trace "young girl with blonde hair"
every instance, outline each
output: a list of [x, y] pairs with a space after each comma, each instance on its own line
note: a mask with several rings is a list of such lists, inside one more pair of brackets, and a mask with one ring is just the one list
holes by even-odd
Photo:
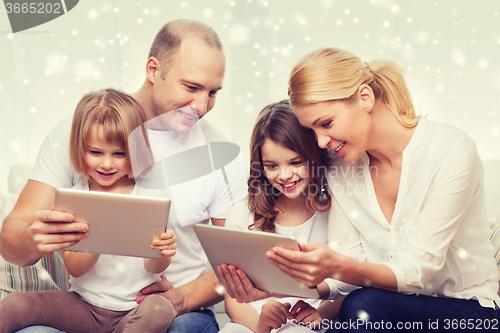
[[[140, 290], [158, 280], [161, 273], [169, 266], [171, 258], [176, 252], [176, 239], [172, 231], [167, 230], [151, 242], [151, 248], [161, 251], [161, 259], [138, 258], [77, 252], [64, 251], [63, 256], [66, 267], [70, 275], [71, 288], [69, 292], [61, 291], [23, 292], [10, 294], [0, 302], [0, 332], [5, 333], [13, 332], [29, 326], [40, 325], [56, 328], [68, 332], [152, 332], [165, 333], [175, 317], [175, 311], [170, 301], [159, 295], [150, 295], [139, 306], [136, 302], [136, 296], [140, 295]], [[128, 147], [129, 134], [136, 128], [141, 128], [146, 119], [143, 109], [131, 96], [113, 89], [106, 89], [86, 94], [77, 105], [72, 123], [70, 145], [71, 161], [75, 170], [86, 179], [74, 187], [78, 189], [139, 195], [158, 195], [152, 191], [141, 188], [132, 175], [130, 152], [133, 151], [134, 157], [144, 159], [147, 166], [151, 157], [150, 152]]]

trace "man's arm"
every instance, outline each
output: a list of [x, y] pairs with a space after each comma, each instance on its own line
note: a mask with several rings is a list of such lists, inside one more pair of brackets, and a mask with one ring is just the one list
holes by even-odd
[[213, 305], [223, 300], [223, 295], [218, 294], [214, 286], [214, 282], [217, 278], [212, 268], [211, 270], [189, 283], [178, 288], [174, 288], [172, 284], [166, 279], [165, 275], [161, 274], [161, 281], [153, 283], [149, 286], [142, 289], [141, 292], [143, 295], [137, 297], [136, 300], [139, 304], [148, 296], [155, 293], [159, 293], [170, 301], [174, 307], [177, 315], [178, 315]]
[[68, 223], [73, 221], [73, 215], [67, 213], [49, 210], [53, 204], [55, 190], [52, 186], [29, 179], [19, 197], [14, 208], [4, 221], [0, 234], [0, 253], [5, 260], [20, 266], [27, 266], [35, 264], [42, 256], [49, 256], [54, 252], [75, 244], [80, 240], [87, 237], [88, 226], [83, 223]]

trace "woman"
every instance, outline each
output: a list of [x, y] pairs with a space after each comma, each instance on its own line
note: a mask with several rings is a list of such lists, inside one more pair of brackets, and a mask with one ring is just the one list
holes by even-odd
[[[336, 299], [347, 295], [340, 310], [338, 326], [346, 331], [397, 331], [409, 329], [421, 332], [426, 331], [489, 329], [498, 330], [500, 317], [497, 273], [490, 241], [484, 198], [482, 165], [474, 143], [465, 133], [451, 126], [417, 117], [399, 65], [389, 61], [373, 61], [367, 64], [351, 53], [337, 49], [321, 49], [305, 57], [292, 70], [289, 83], [289, 94], [293, 110], [302, 125], [315, 132], [319, 146], [334, 151], [338, 157], [328, 175], [328, 181], [334, 197], [329, 217], [329, 246], [318, 244], [304, 244], [301, 252], [275, 248], [267, 253], [271, 262], [296, 279], [312, 287], [325, 280], [330, 288], [330, 299]], [[258, 297], [260, 293], [247, 288], [248, 293]]]

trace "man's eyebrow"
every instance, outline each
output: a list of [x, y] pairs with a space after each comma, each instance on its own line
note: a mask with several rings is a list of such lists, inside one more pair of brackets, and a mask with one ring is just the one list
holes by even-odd
[[200, 88], [204, 88], [204, 86], [203, 85], [192, 81], [186, 80], [182, 80], [183, 85], [184, 84], [187, 84], [193, 86], [199, 87]]
[[[203, 89], [207, 88], [203, 85], [202, 84], [187, 80], [182, 80], [183, 85], [184, 84], [187, 84], [193, 86], [195, 86], [202, 89]], [[218, 91], [222, 89], [222, 86], [216, 87], [218, 88], [213, 89], [213, 91]]]

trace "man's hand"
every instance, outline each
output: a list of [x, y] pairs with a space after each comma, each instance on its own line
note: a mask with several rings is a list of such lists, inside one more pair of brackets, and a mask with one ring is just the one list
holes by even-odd
[[176, 316], [183, 313], [182, 311], [185, 307], [185, 298], [183, 294], [168, 281], [164, 274], [161, 274], [161, 281], [158, 281], [146, 287], [141, 290], [142, 295], [136, 297], [136, 301], [139, 305], [147, 297], [152, 294], [158, 294], [168, 299], [172, 304], [176, 312]]
[[217, 267], [217, 271], [220, 284], [222, 284], [231, 298], [235, 299], [240, 303], [246, 303], [274, 296], [271, 293], [255, 288], [252, 283], [244, 272], [232, 265], [223, 264]]
[[86, 224], [73, 222], [74, 216], [67, 213], [50, 210], [54, 200], [55, 188], [49, 185], [33, 180], [28, 180], [19, 197], [14, 208], [4, 221], [0, 234], [0, 252], [4, 259], [19, 266], [27, 266], [35, 264], [42, 256], [49, 256], [54, 252], [70, 246], [87, 237], [88, 226]]
[[50, 256], [56, 251], [61, 250], [73, 245], [77, 244], [80, 240], [88, 238], [88, 225], [84, 223], [73, 222], [75, 217], [71, 214], [63, 212], [51, 210], [43, 210], [36, 212], [33, 216], [33, 222], [30, 227], [33, 239], [33, 240], [42, 256]]

